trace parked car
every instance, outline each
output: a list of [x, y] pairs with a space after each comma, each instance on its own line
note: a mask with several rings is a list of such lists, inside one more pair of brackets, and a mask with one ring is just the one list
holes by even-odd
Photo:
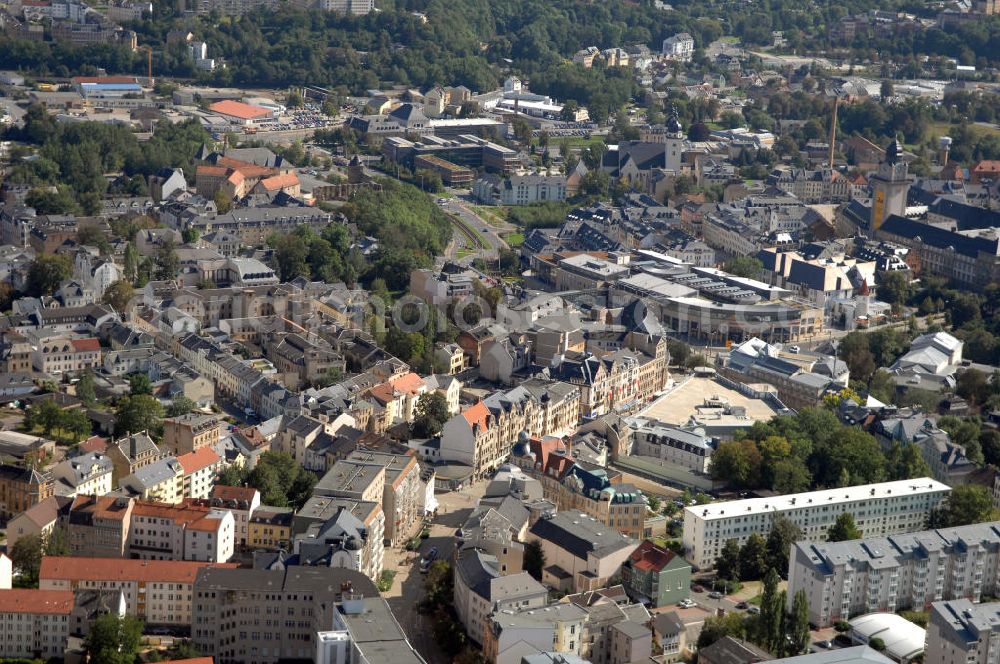
[[722, 594], [717, 591], [713, 591], [708, 594], [708, 598], [715, 599], [720, 599], [722, 598]]
[[699, 593], [704, 592], [704, 588], [701, 585], [695, 584], [691, 586], [692, 591]]
[[697, 604], [688, 598], [685, 598], [678, 603], [678, 607], [683, 608], [693, 608], [697, 606]]
[[754, 615], [760, 614], [760, 608], [756, 606], [750, 606], [748, 609], [748, 613]]
[[737, 604], [736, 603], [736, 608], [742, 610], [747, 610], [750, 606], [748, 602], [744, 601], [742, 601]]
[[833, 643], [829, 640], [823, 640], [815, 643], [816, 646], [827, 649], [831, 648], [832, 644]]
[[420, 560], [420, 573], [427, 573], [430, 567], [436, 559], [438, 554], [436, 547], [432, 547], [424, 557]]

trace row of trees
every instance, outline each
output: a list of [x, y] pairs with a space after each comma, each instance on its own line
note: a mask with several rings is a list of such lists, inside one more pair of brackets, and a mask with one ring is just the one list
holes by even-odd
[[923, 476], [929, 473], [928, 466], [914, 446], [893, 447], [886, 453], [873, 437], [860, 429], [842, 424], [834, 413], [824, 408], [806, 408], [794, 415], [776, 417], [766, 423], [757, 422], [743, 436], [721, 443], [713, 455], [710, 471], [714, 478], [736, 489], [768, 489], [783, 493], [793, 493], [821, 487], [838, 487]]

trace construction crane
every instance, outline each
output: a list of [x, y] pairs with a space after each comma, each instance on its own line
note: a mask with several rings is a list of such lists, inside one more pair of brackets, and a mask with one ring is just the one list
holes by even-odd
[[152, 48], [146, 44], [142, 46], [138, 46], [139, 50], [144, 50], [147, 54], [147, 60], [148, 86], [153, 87], [154, 83], [152, 73]]

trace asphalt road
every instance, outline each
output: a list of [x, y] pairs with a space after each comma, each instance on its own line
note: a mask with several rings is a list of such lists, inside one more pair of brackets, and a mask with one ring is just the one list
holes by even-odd
[[[507, 244], [500, 236], [500, 232], [507, 232], [508, 228], [498, 228], [491, 225], [470, 208], [468, 201], [456, 197], [447, 199], [441, 206], [444, 211], [459, 218], [462, 222], [475, 230], [485, 241], [489, 246], [485, 248], [467, 246], [468, 242], [457, 227], [455, 231], [456, 245], [461, 244], [455, 251], [463, 247], [475, 251], [460, 261], [464, 263], [471, 262], [474, 258], [497, 259], [499, 248], [508, 248]], [[513, 231], [513, 226], [508, 229]]]

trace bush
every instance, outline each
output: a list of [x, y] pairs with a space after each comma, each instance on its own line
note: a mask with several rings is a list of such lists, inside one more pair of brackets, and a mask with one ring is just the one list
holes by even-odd
[[886, 647], [885, 643], [880, 637], [875, 637], [870, 639], [868, 643], [869, 647], [879, 652], [885, 651]]
[[849, 632], [851, 628], [849, 622], [845, 620], [838, 620], [833, 625], [835, 630], [840, 633], [844, 633]]
[[392, 584], [397, 571], [393, 570], [383, 570], [376, 584], [379, 591], [384, 592], [391, 590]]

